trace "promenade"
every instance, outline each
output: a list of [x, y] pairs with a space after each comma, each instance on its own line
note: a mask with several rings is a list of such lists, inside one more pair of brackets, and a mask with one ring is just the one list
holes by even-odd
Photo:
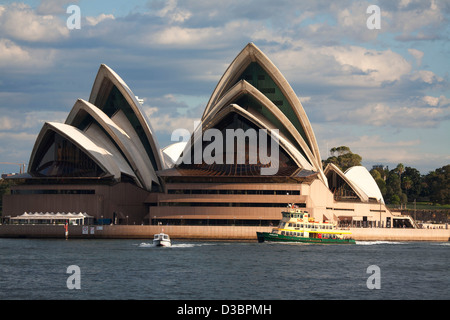
[[[87, 226], [75, 225], [71, 225], [68, 229], [68, 239], [87, 239], [91, 238], [100, 239], [152, 239], [154, 234], [162, 231], [169, 234], [172, 239], [201, 240], [242, 240], [249, 241], [256, 240], [256, 231], [266, 232], [271, 231], [273, 227], [267, 227], [219, 226], [168, 226], [146, 225], [91, 225]], [[358, 241], [435, 241], [444, 242], [450, 240], [450, 229], [429, 229], [375, 228], [350, 228], [353, 238]], [[0, 225], [0, 237], [7, 238], [65, 238], [65, 230], [64, 225]]]

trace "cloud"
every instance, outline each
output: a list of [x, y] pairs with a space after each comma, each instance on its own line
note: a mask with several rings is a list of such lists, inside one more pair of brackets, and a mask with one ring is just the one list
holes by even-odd
[[56, 16], [50, 14], [42, 15], [38, 14], [28, 5], [21, 3], [11, 3], [10, 5], [0, 6], [0, 36], [16, 40], [32, 42], [43, 42], [45, 43], [58, 41], [67, 38], [69, 35], [69, 31], [64, 21]]
[[[351, 138], [347, 135], [345, 138], [345, 143], [342, 143], [342, 137], [331, 137], [326, 140], [327, 146], [331, 147], [336, 146], [345, 145], [349, 147], [353, 153], [359, 154], [363, 159], [363, 163], [368, 164], [376, 164], [380, 163], [384, 164], [411, 163], [420, 160], [421, 155], [417, 153], [417, 148], [419, 148], [422, 142], [420, 139], [408, 140], [400, 140], [398, 141], [384, 138], [379, 135], [364, 135]], [[327, 156], [323, 156], [324, 160]]]
[[350, 124], [355, 123], [377, 127], [415, 128], [432, 128], [437, 126], [443, 122], [450, 120], [450, 104], [447, 98], [443, 96], [439, 98], [428, 96], [412, 99], [404, 104], [369, 103], [361, 107], [342, 111], [335, 114], [329, 114], [327, 120], [330, 121]]
[[385, 83], [398, 81], [411, 72], [412, 68], [411, 64], [402, 56], [389, 49], [383, 50], [368, 49], [360, 46], [316, 46], [304, 41], [301, 41], [289, 48], [270, 54], [276, 65], [282, 70], [286, 70], [284, 73], [288, 78], [296, 80], [303, 77], [307, 82], [316, 84], [320, 86], [329, 85], [340, 87], [344, 87], [353, 86], [354, 88], [365, 87], [379, 87]]
[[409, 47], [408, 52], [416, 59], [416, 63], [419, 67], [421, 65], [423, 56], [424, 56], [424, 52], [421, 51], [416, 49], [410, 48]]
[[[193, 131], [194, 122], [200, 120], [200, 114], [196, 115], [192, 115], [192, 109], [197, 106], [189, 106], [186, 102], [172, 94], [167, 94], [162, 97], [158, 97], [150, 99], [145, 98], [143, 109], [155, 132], [170, 134], [175, 130], [180, 128], [190, 130], [188, 131]], [[150, 101], [151, 105], [150, 105], [145, 101]]]
[[39, 14], [46, 15], [50, 15], [65, 14], [68, 6], [71, 5], [75, 4], [79, 2], [78, 0], [41, 0], [41, 2], [37, 8], [36, 12]]
[[50, 50], [35, 48], [22, 47], [10, 40], [0, 38], [0, 67], [7, 69], [13, 68], [16, 72], [18, 68], [22, 70], [26, 68], [28, 72], [33, 73], [33, 70], [37, 70], [51, 66], [54, 62], [56, 51], [51, 49]]
[[105, 20], [110, 19], [114, 20], [115, 18], [113, 14], [105, 14], [103, 13], [95, 17], [89, 16], [88, 16], [85, 18], [87, 23], [91, 26], [95, 26], [101, 22]]
[[[164, 1], [149, 1], [139, 7], [149, 9], [119, 13], [115, 2], [108, 3], [108, 11], [98, 11], [100, 6], [83, 1], [81, 30], [69, 31], [66, 26], [66, 6], [78, 1], [58, 0], [44, 0], [34, 6], [10, 2], [0, 6], [0, 98], [0, 132], [37, 134], [43, 121], [54, 120], [53, 111], [61, 112], [56, 118], [64, 119], [77, 97], [87, 99], [99, 65], [104, 62], [118, 72], [136, 94], [145, 98], [144, 108], [163, 146], [173, 130], [182, 127], [191, 130], [194, 121], [200, 117], [209, 97], [221, 76], [237, 54], [249, 42], [254, 42], [274, 63], [299, 95], [315, 133], [320, 135], [321, 125], [328, 126], [327, 138], [342, 130], [342, 141], [359, 141], [350, 134], [350, 129], [362, 126], [374, 136], [391, 128], [403, 133], [417, 134], [448, 125], [449, 113], [448, 66], [444, 63], [436, 64], [440, 59], [444, 61], [446, 56], [449, 9], [444, 2], [427, 0], [378, 1], [382, 17], [380, 31], [366, 28], [367, 8], [373, 2], [346, 0], [331, 4], [327, 1], [270, 0], [213, 2], [204, 0]], [[92, 16], [84, 15], [95, 7]]]
[[440, 37], [435, 27], [446, 22], [443, 13], [445, 11], [442, 7], [444, 3], [440, 1], [431, 0], [431, 1], [407, 1], [400, 2], [397, 9], [392, 10], [392, 18], [389, 22], [389, 29], [401, 32], [397, 39], [403, 41], [408, 40], [412, 40], [435, 39]]
[[157, 11], [156, 15], [163, 18], [167, 18], [169, 23], [179, 23], [183, 22], [188, 19], [192, 16], [192, 14], [189, 10], [181, 8], [177, 6], [177, 0], [168, 0], [165, 7], [164, 7], [158, 11]]

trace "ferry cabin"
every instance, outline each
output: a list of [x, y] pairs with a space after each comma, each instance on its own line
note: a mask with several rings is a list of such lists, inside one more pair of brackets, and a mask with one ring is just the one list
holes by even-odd
[[282, 212], [283, 217], [278, 227], [273, 229], [272, 233], [275, 233], [287, 236], [326, 239], [340, 239], [345, 232], [336, 230], [336, 224], [331, 223], [326, 221], [322, 222], [315, 221], [315, 219], [309, 216], [308, 212], [297, 209], [292, 209], [288, 212]]

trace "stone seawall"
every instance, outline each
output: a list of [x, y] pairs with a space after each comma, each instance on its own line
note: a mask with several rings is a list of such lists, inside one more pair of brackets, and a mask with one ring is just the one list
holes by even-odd
[[[91, 238], [102, 239], [152, 239], [154, 234], [163, 231], [171, 236], [172, 239], [214, 240], [241, 240], [256, 241], [256, 232], [260, 231], [264, 232], [271, 231], [272, 227], [210, 226], [170, 226], [126, 225], [107, 225], [101, 226], [97, 225], [95, 226], [69, 226], [69, 238], [74, 239], [87, 239]], [[352, 228], [351, 230], [353, 239], [363, 241], [450, 241], [450, 229], [408, 229], [386, 228]], [[0, 237], [7, 238], [65, 238], [65, 231], [63, 225], [0, 225]]]

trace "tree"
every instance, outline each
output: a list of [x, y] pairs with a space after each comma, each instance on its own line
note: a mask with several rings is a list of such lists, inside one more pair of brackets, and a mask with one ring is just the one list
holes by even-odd
[[404, 165], [401, 163], [400, 162], [394, 170], [398, 173], [398, 174], [401, 178], [403, 171], [404, 173]]
[[422, 191], [422, 195], [428, 197], [432, 201], [436, 203], [443, 204], [450, 204], [450, 164], [443, 167], [430, 172], [430, 173], [423, 177]]
[[345, 146], [341, 146], [339, 147], [331, 148], [329, 152], [333, 155], [323, 162], [325, 167], [328, 163], [332, 163], [339, 167], [344, 173], [348, 168], [361, 165], [362, 158], [360, 155], [352, 153], [349, 147]]
[[396, 168], [390, 171], [389, 172], [386, 181], [386, 197], [390, 203], [395, 204], [397, 204], [404, 203], [406, 198], [403, 194], [401, 186], [401, 179], [398, 173], [398, 169]]
[[422, 176], [418, 170], [414, 168], [409, 167], [405, 167], [405, 169], [402, 175], [402, 186], [404, 190], [404, 191], [408, 197], [408, 200], [412, 202], [414, 199], [418, 199], [420, 197], [422, 186]]
[[390, 197], [390, 203], [393, 204], [400, 204], [400, 197], [398, 195], [394, 194]]

